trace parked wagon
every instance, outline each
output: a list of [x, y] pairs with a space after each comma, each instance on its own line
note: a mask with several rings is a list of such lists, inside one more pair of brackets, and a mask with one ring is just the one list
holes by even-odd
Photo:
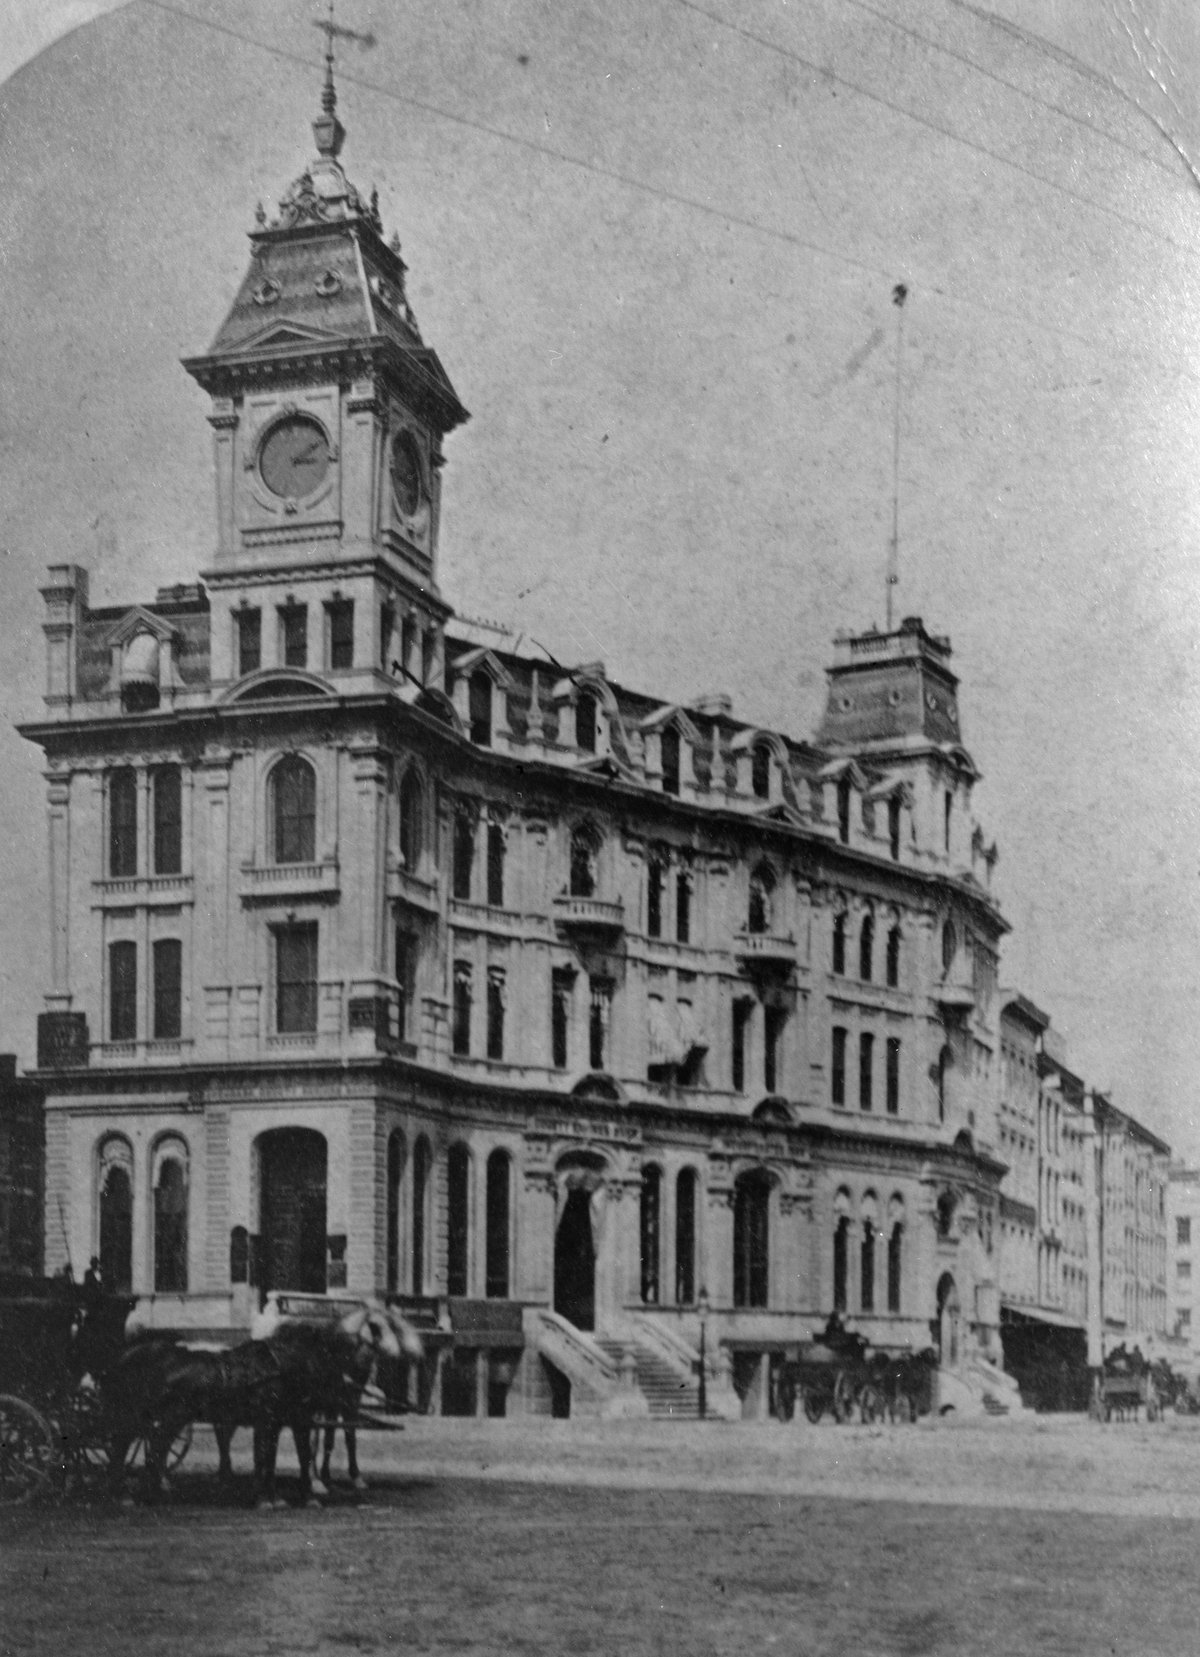
[[124, 1350], [126, 1320], [134, 1302], [108, 1295], [87, 1296], [72, 1283], [58, 1279], [17, 1281], [8, 1278], [0, 1289], [0, 1505], [14, 1505], [67, 1488], [105, 1469], [108, 1461], [103, 1398], [103, 1377]]
[[1104, 1421], [1138, 1419], [1141, 1410], [1145, 1410], [1147, 1423], [1161, 1419], [1162, 1401], [1153, 1368], [1136, 1347], [1130, 1353], [1122, 1344], [1105, 1358], [1101, 1375], [1098, 1379], [1098, 1409]]

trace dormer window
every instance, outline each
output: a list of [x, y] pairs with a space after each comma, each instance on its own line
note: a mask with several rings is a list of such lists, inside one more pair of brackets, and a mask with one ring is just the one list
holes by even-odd
[[765, 742], [755, 743], [752, 753], [751, 781], [753, 795], [759, 799], [768, 799], [770, 795], [771, 769], [771, 750]]
[[159, 640], [150, 632], [139, 632], [126, 644], [121, 665], [121, 695], [123, 710], [132, 713], [151, 711], [159, 706]]
[[680, 794], [681, 757], [681, 745], [679, 732], [674, 726], [665, 728], [661, 735], [661, 758], [662, 788], [665, 793], [676, 795]]
[[576, 705], [576, 744], [582, 750], [589, 753], [595, 753], [597, 748], [598, 734], [598, 712], [595, 698], [587, 692], [579, 696]]
[[480, 746], [492, 746], [492, 680], [486, 672], [480, 670], [471, 675], [468, 684], [468, 722], [471, 741]]

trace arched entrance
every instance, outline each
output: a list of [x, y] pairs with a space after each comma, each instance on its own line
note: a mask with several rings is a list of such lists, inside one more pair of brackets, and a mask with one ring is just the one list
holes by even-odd
[[560, 1204], [555, 1237], [554, 1266], [554, 1309], [580, 1329], [593, 1330], [596, 1325], [596, 1258], [604, 1201], [603, 1160], [597, 1156], [580, 1153], [564, 1160], [559, 1169]]
[[957, 1289], [953, 1276], [946, 1272], [940, 1279], [937, 1289], [938, 1329], [938, 1346], [940, 1363], [947, 1367], [957, 1366], [960, 1352], [960, 1303]]
[[268, 1131], [259, 1138], [261, 1289], [266, 1290], [287, 1289], [307, 1293], [324, 1293], [327, 1287], [326, 1264], [326, 1204], [327, 1150], [324, 1135], [309, 1129], [291, 1128]]

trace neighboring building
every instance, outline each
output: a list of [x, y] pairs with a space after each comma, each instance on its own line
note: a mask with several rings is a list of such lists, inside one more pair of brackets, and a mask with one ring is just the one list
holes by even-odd
[[1176, 1360], [1192, 1379], [1200, 1372], [1200, 1216], [1200, 1170], [1175, 1162], [1169, 1169], [1167, 1200], [1168, 1286], [1168, 1325], [1177, 1347]]
[[1002, 917], [988, 886], [995, 855], [970, 814], [976, 769], [961, 740], [949, 643], [910, 617], [894, 632], [840, 638], [817, 739], [801, 741], [736, 720], [725, 697], [669, 706], [610, 682], [600, 662], [564, 669], [456, 627], [436, 581], [444, 438], [468, 416], [411, 314], [399, 246], [343, 174], [332, 84], [327, 84], [313, 164], [251, 233], [251, 268], [210, 350], [185, 366], [212, 398], [218, 517], [214, 568], [148, 604], [90, 609], [85, 570], [59, 564], [46, 587], [47, 717], [23, 732], [44, 750], [49, 777], [51, 981], [39, 1027], [39, 1078], [47, 1092], [47, 1191], [65, 1226], [49, 1228], [47, 1268], [99, 1252], [108, 1282], [139, 1293], [152, 1322], [187, 1328], [242, 1328], [266, 1288], [396, 1293], [437, 1305], [455, 1331], [437, 1395], [447, 1411], [638, 1407], [662, 1377], [693, 1408], [702, 1316], [718, 1404], [762, 1409], [777, 1358], [838, 1308], [877, 1345], [940, 1348], [946, 1366], [968, 1376], [999, 1351], [998, 1198], [1007, 1160], [995, 1111]]
[[0, 1275], [36, 1276], [41, 1274], [44, 1251], [44, 1205], [43, 1196], [44, 1126], [42, 1090], [36, 1083], [18, 1078], [14, 1054], [0, 1054]]
[[1102, 1092], [1089, 1095], [1093, 1121], [1097, 1235], [1094, 1257], [1099, 1266], [1098, 1296], [1100, 1335], [1105, 1355], [1118, 1345], [1139, 1346], [1147, 1356], [1166, 1356], [1174, 1327], [1167, 1291], [1167, 1195], [1170, 1147], [1117, 1107]]

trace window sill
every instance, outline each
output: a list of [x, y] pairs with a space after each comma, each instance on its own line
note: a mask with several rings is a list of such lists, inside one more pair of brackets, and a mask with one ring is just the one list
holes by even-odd
[[193, 901], [193, 877], [189, 874], [108, 878], [93, 882], [94, 907], [100, 907], [133, 903], [155, 906], [170, 906]]

